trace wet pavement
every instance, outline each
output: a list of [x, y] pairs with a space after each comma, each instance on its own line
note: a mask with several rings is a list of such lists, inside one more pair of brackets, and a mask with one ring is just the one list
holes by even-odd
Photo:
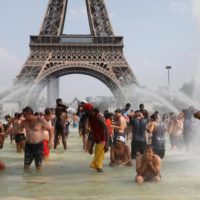
[[139, 185], [134, 182], [134, 178], [136, 174], [135, 169], [135, 160], [132, 167], [121, 167], [111, 168], [108, 166], [109, 162], [109, 153], [106, 154], [104, 165], [104, 173], [98, 173], [94, 170], [89, 168], [92, 156], [82, 151], [81, 140], [76, 130], [72, 130], [68, 142], [68, 150], [64, 151], [61, 144], [57, 150], [51, 150], [51, 155], [49, 160], [44, 162], [43, 170], [38, 172], [35, 168], [33, 162], [30, 170], [26, 171], [23, 170], [23, 153], [16, 153], [15, 144], [10, 144], [7, 139], [4, 149], [0, 151], [0, 158], [6, 165], [6, 169], [0, 173], [0, 199], [3, 200], [24, 200], [28, 200], [36, 199], [41, 200], [45, 199], [52, 200], [61, 200], [65, 199], [70, 200], [129, 200], [200, 200], [200, 160], [198, 155], [185, 155], [183, 152], [171, 151], [167, 148], [166, 156], [162, 163], [161, 173], [162, 179], [160, 183], [146, 183]]

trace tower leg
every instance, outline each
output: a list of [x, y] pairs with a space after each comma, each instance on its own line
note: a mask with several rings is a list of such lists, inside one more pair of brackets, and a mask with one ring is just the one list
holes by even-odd
[[55, 78], [49, 78], [47, 86], [47, 106], [50, 107], [54, 107], [56, 103], [56, 99], [59, 98], [59, 78], [53, 79]]

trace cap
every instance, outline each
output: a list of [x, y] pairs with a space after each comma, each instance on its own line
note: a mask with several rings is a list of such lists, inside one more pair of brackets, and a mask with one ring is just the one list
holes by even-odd
[[124, 143], [125, 143], [126, 140], [125, 139], [123, 136], [119, 136], [115, 139], [120, 141]]
[[87, 103], [83, 105], [83, 110], [87, 111], [91, 111], [95, 108], [94, 107], [92, 104], [88, 103]]
[[81, 103], [83, 103], [87, 104], [88, 102], [86, 100], [82, 100]]

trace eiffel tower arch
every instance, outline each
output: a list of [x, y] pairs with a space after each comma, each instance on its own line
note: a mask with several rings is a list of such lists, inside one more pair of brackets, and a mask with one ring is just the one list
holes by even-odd
[[123, 53], [123, 37], [119, 36], [115, 36], [110, 22], [107, 10], [105, 5], [104, 0], [86, 0], [86, 5], [91, 35], [69, 35], [63, 34], [63, 30], [65, 18], [67, 11], [68, 0], [49, 0], [46, 12], [42, 24], [39, 35], [35, 36], [30, 36], [30, 53], [16, 80], [13, 88], [18, 90], [18, 86], [25, 88], [19, 96], [25, 96], [28, 104], [30, 105], [34, 105], [44, 87], [47, 87], [47, 94], [48, 104], [50, 105], [55, 103], [55, 99], [59, 97], [59, 77], [71, 74], [85, 74], [93, 77], [104, 83], [111, 91], [117, 100], [122, 102], [125, 100], [124, 87], [133, 84], [137, 84], [136, 78], [126, 60]]

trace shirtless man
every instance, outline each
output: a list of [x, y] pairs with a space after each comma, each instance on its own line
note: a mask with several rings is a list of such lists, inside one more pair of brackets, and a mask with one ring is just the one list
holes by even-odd
[[[26, 140], [25, 133], [25, 132], [24, 128], [20, 130], [18, 130], [15, 134], [14, 132], [15, 137], [16, 147], [17, 152], [21, 152], [22, 150], [22, 148], [24, 152]], [[15, 113], [14, 118], [13, 117], [10, 121], [10, 127], [14, 128], [20, 124], [22, 123], [23, 119], [22, 120], [23, 115], [20, 113]]]
[[120, 109], [116, 109], [115, 111], [116, 123], [111, 126], [114, 128], [114, 144], [115, 142], [117, 137], [119, 136], [123, 136], [125, 139], [126, 135], [125, 130], [127, 128], [127, 124], [125, 119], [123, 115], [122, 114]]
[[67, 143], [66, 138], [67, 140], [66, 133], [66, 120], [67, 108], [68, 108], [67, 106], [63, 104], [62, 99], [57, 99], [56, 102], [57, 105], [55, 109], [56, 120], [55, 127], [55, 132], [54, 145], [54, 149], [56, 149], [59, 142], [59, 137], [62, 137], [62, 141], [63, 147], [66, 151], [67, 147]]
[[122, 165], [128, 166], [132, 166], [130, 151], [129, 147], [125, 143], [125, 138], [122, 136], [118, 136], [116, 139], [116, 143], [111, 148], [110, 163], [110, 167]]
[[141, 184], [142, 183], [145, 181], [154, 181], [159, 182], [161, 179], [160, 173], [161, 161], [159, 157], [155, 154], [154, 153], [152, 147], [149, 145], [147, 145], [145, 149], [145, 151], [143, 155], [141, 155], [137, 156], [136, 161], [136, 170], [137, 174], [135, 178], [135, 181]]
[[[49, 143], [49, 137], [50, 139], [49, 131], [45, 129], [44, 131], [44, 135], [43, 146], [44, 155], [43, 155], [45, 160], [47, 160], [49, 157], [50, 152], [48, 147]], [[47, 109], [46, 107], [44, 115], [44, 119], [49, 125], [53, 131], [54, 133], [54, 129], [52, 124], [53, 114], [52, 109], [51, 111], [48, 107]]]
[[43, 119], [34, 115], [33, 113], [33, 109], [28, 106], [23, 109], [23, 113], [25, 120], [20, 124], [17, 127], [13, 128], [9, 131], [11, 134], [23, 128], [25, 128], [26, 134], [27, 139], [25, 147], [24, 165], [24, 169], [29, 169], [34, 158], [35, 162], [35, 165], [37, 169], [41, 169], [42, 165], [43, 153], [43, 147], [44, 133], [44, 129], [48, 130], [49, 132], [50, 138], [49, 147], [50, 149], [53, 144], [53, 130], [49, 124]]

